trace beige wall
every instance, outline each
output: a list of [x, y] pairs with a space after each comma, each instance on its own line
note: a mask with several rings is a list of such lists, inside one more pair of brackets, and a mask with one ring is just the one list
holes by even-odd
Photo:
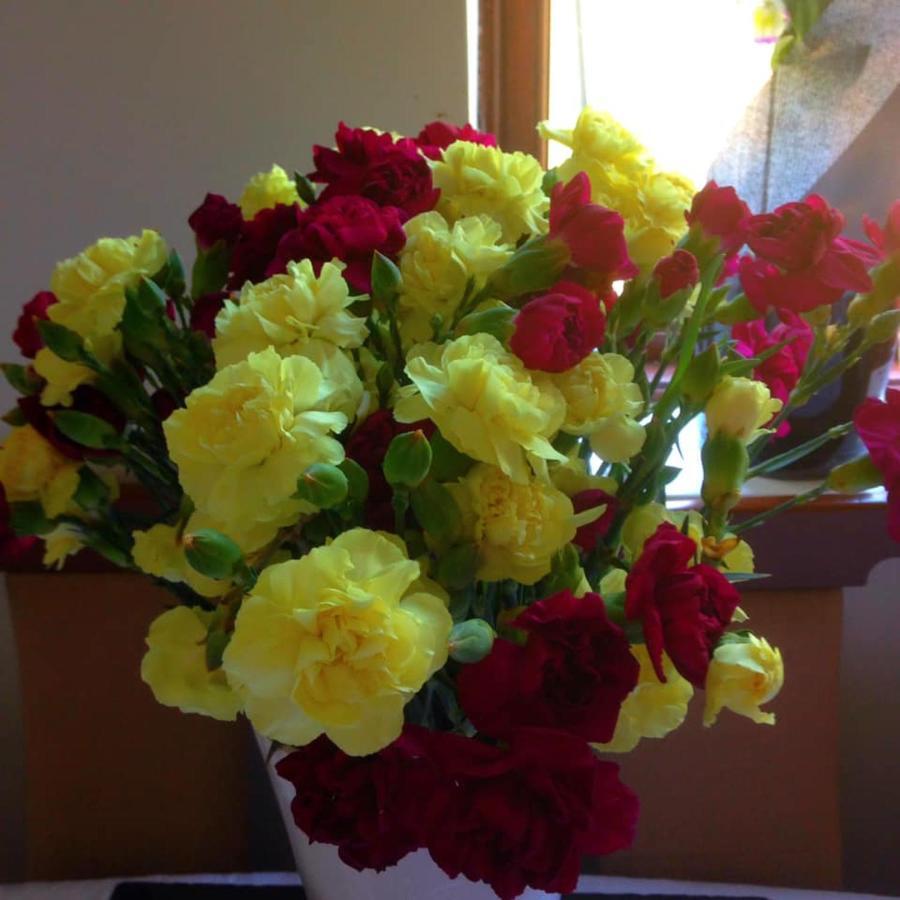
[[[54, 262], [77, 252], [100, 235], [130, 235], [144, 226], [158, 229], [187, 257], [193, 246], [185, 218], [208, 190], [236, 197], [247, 177], [273, 163], [308, 171], [312, 143], [330, 143], [338, 120], [410, 132], [438, 116], [465, 121], [467, 108], [466, 0], [67, 0], [1, 0], [0, 15], [0, 359], [15, 358], [8, 336], [22, 302], [47, 285]], [[4, 595], [0, 603], [0, 878], [15, 875], [21, 787], [14, 672]], [[13, 393], [0, 386], [0, 413], [13, 403]]]

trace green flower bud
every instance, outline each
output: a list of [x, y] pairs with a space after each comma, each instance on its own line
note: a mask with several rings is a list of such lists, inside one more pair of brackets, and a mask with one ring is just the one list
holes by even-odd
[[877, 344], [895, 340], [900, 326], [900, 310], [889, 310], [878, 314], [871, 320], [865, 330], [864, 338], [865, 344]]
[[555, 284], [570, 261], [571, 255], [569, 249], [563, 241], [550, 239], [545, 237], [539, 237], [528, 241], [518, 248], [506, 264], [491, 275], [488, 285], [492, 293], [501, 298], [513, 298], [548, 288]]
[[460, 321], [455, 332], [460, 335], [469, 335], [479, 333], [486, 333], [495, 337], [504, 344], [514, 332], [514, 321], [517, 311], [505, 304], [488, 309], [484, 309], [466, 316]]
[[341, 463], [339, 467], [347, 479], [349, 497], [354, 500], [362, 501], [366, 499], [369, 491], [369, 481], [367, 472], [354, 460], [346, 457]]
[[469, 664], [478, 662], [486, 657], [491, 651], [496, 635], [492, 627], [482, 619], [470, 619], [454, 625], [449, 640], [449, 654], [451, 658], [461, 663]]
[[348, 478], [340, 468], [332, 465], [321, 463], [316, 463], [309, 467], [297, 481], [297, 490], [294, 496], [298, 499], [306, 501], [321, 509], [327, 509], [339, 505], [347, 497], [349, 488]]
[[707, 439], [702, 451], [702, 458], [704, 477], [701, 493], [704, 503], [718, 512], [726, 512], [733, 508], [739, 500], [741, 488], [745, 480], [749, 466], [749, 457], [744, 441], [725, 432], [720, 432]]
[[238, 568], [244, 565], [243, 554], [239, 547], [230, 537], [212, 529], [201, 529], [183, 537], [183, 545], [188, 563], [201, 574], [217, 580], [229, 579]]
[[376, 250], [373, 256], [371, 272], [372, 296], [381, 302], [388, 302], [396, 296], [402, 284], [402, 278], [399, 268], [389, 259]]
[[427, 476], [431, 465], [432, 457], [431, 445], [421, 429], [396, 435], [388, 448], [383, 464], [383, 470], [388, 483], [394, 486], [417, 487]]
[[878, 314], [891, 309], [900, 295], [900, 262], [893, 258], [872, 272], [873, 290], [867, 294], [858, 296], [851, 301], [847, 314], [849, 323], [855, 327], [863, 327]]
[[720, 362], [717, 346], [713, 344], [704, 351], [692, 359], [685, 373], [682, 383], [682, 389], [685, 396], [693, 405], [702, 406], [711, 395], [719, 378]]
[[866, 454], [832, 469], [826, 480], [827, 487], [831, 490], [845, 494], [855, 494], [883, 484], [883, 476], [879, 469], [875, 466], [868, 454]]

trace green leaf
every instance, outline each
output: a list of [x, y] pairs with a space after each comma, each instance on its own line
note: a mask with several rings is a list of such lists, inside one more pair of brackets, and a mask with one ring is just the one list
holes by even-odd
[[79, 471], [79, 483], [74, 496], [75, 502], [85, 511], [101, 510], [107, 507], [111, 497], [111, 492], [106, 482], [102, 479], [87, 466], [83, 466]]
[[457, 480], [467, 473], [475, 463], [473, 459], [459, 451], [443, 437], [439, 430], [435, 429], [430, 440], [432, 455], [431, 475], [436, 481], [447, 482]]
[[94, 449], [121, 449], [126, 443], [112, 425], [104, 420], [89, 414], [73, 410], [62, 410], [53, 414], [53, 421], [55, 425], [63, 435], [78, 444]]
[[36, 394], [42, 389], [43, 381], [34, 371], [31, 367], [15, 364], [4, 363], [0, 365], [0, 369], [11, 387], [19, 393], [28, 396]]
[[21, 427], [28, 424], [26, 417], [20, 408], [17, 406], [12, 408], [1, 417], [3, 422], [13, 427]]
[[293, 175], [295, 185], [298, 195], [303, 202], [310, 205], [316, 202], [316, 189], [313, 183], [305, 176], [299, 172], [295, 171]]
[[786, 32], [777, 40], [771, 58], [771, 66], [773, 71], [787, 62], [796, 43], [796, 38], [794, 34]]
[[348, 484], [348, 495], [351, 500], [358, 501], [364, 501], [368, 495], [369, 489], [369, 482], [368, 475], [364, 469], [354, 460], [346, 457], [342, 462], [339, 467], [346, 477]]
[[15, 534], [20, 537], [46, 534], [53, 530], [54, 524], [52, 520], [48, 519], [40, 502], [34, 501], [32, 502], [14, 502], [9, 504], [9, 517], [11, 526]]
[[462, 516], [458, 506], [451, 493], [444, 485], [429, 479], [411, 492], [411, 504], [413, 512], [422, 528], [430, 535], [440, 541], [451, 542], [459, 537], [462, 527]]
[[376, 250], [372, 261], [371, 274], [372, 294], [374, 298], [387, 304], [391, 302], [397, 295], [402, 284], [402, 278], [399, 268], [389, 259]]
[[772, 575], [765, 573], [750, 573], [730, 572], [726, 570], [720, 570], [722, 575], [731, 583], [735, 584], [768, 578]]
[[153, 280], [163, 291], [168, 297], [179, 298], [184, 294], [185, 286], [185, 272], [183, 263], [177, 251], [171, 250], [166, 263], [161, 270], [153, 276]]
[[223, 654], [231, 639], [231, 633], [216, 629], [208, 632], [206, 640], [205, 651], [206, 666], [209, 671], [214, 671], [221, 668], [222, 664]]
[[224, 286], [227, 279], [230, 264], [231, 250], [225, 242], [220, 240], [211, 247], [205, 250], [199, 250], [192, 270], [191, 287], [191, 296], [195, 300], [203, 295], [220, 291]]
[[82, 338], [78, 334], [62, 325], [48, 320], [44, 320], [37, 323], [38, 328], [45, 346], [57, 356], [65, 361], [89, 366], [93, 361], [92, 357], [85, 351]]

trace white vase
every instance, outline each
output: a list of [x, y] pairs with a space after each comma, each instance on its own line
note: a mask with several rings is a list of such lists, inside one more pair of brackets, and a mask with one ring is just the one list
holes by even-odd
[[[292, 786], [278, 775], [273, 767], [284, 754], [276, 752], [269, 758], [270, 742], [257, 734], [257, 740], [267, 765], [267, 770], [287, 832], [307, 900], [496, 900], [496, 895], [486, 884], [473, 882], [461, 876], [451, 880], [433, 861], [427, 851], [422, 850], [409, 854], [393, 866], [382, 872], [356, 870], [341, 862], [335, 846], [321, 843], [312, 844], [294, 822], [290, 810], [294, 792]], [[559, 900], [559, 895], [528, 889], [521, 896], [523, 900]]]

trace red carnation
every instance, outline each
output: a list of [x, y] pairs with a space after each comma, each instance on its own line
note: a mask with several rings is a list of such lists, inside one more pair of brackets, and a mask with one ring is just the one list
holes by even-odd
[[309, 179], [328, 185], [320, 195], [320, 202], [339, 196], [365, 197], [381, 206], [395, 207], [402, 211], [404, 219], [434, 208], [440, 193], [433, 186], [430, 166], [420, 153], [415, 142], [406, 138], [395, 140], [390, 134], [362, 128], [352, 129], [340, 122], [335, 138], [337, 149], [316, 145], [313, 149], [313, 160], [316, 167]]
[[275, 765], [278, 774], [294, 786], [296, 794], [290, 808], [295, 822], [311, 841], [336, 845], [342, 861], [358, 870], [371, 868], [380, 872], [420, 846], [417, 805], [422, 804], [436, 782], [430, 763], [415, 751], [415, 743], [401, 738], [376, 754], [360, 757], [348, 756], [323, 736], [286, 756]]
[[546, 293], [526, 303], [515, 317], [513, 333], [509, 340], [510, 349], [531, 369], [552, 372], [561, 372], [570, 369], [602, 343], [605, 332], [606, 317], [596, 294], [584, 287], [573, 282], [559, 282]]
[[25, 357], [34, 358], [39, 350], [43, 348], [44, 344], [36, 323], [49, 319], [48, 313], [49, 307], [58, 302], [55, 294], [49, 291], [42, 291], [35, 294], [23, 307], [12, 336], [13, 340]]
[[705, 234], [718, 238], [723, 252], [729, 257], [737, 252], [745, 242], [746, 234], [745, 222], [751, 214], [749, 207], [738, 195], [733, 187], [721, 187], [714, 181], [709, 181], [693, 198], [691, 209], [684, 215], [690, 226], [698, 225]]
[[570, 250], [572, 266], [586, 270], [610, 284], [614, 281], [633, 277], [639, 271], [629, 257], [624, 232], [624, 221], [619, 214], [590, 201], [591, 193], [590, 181], [584, 172], [578, 172], [567, 184], [559, 183], [552, 189], [549, 216], [549, 238], [562, 240]]
[[270, 275], [284, 271], [289, 261], [310, 258], [317, 273], [325, 262], [337, 258], [347, 264], [343, 274], [348, 283], [357, 293], [369, 292], [372, 258], [376, 250], [390, 258], [395, 258], [403, 248], [406, 239], [398, 209], [391, 207], [379, 207], [372, 201], [358, 196], [337, 196], [309, 207], [299, 215], [297, 226], [283, 237], [278, 245], [276, 257], [266, 272]]
[[260, 210], [252, 220], [243, 222], [240, 236], [232, 252], [230, 264], [231, 275], [228, 280], [228, 289], [240, 289], [247, 280], [254, 283], [264, 280], [275, 256], [281, 239], [297, 226], [300, 209], [298, 205], [279, 204], [274, 207]]
[[896, 200], [889, 209], [884, 227], [880, 226], [870, 216], [863, 215], [863, 226], [867, 236], [882, 257], [900, 255], [900, 200]]
[[[753, 358], [786, 341], [784, 346], [754, 369], [753, 377], [767, 385], [772, 395], [786, 404], [802, 373], [813, 342], [813, 332], [809, 325], [795, 313], [785, 309], [780, 311], [781, 322], [769, 332], [763, 319], [734, 325], [732, 329], [732, 336], [735, 340], [735, 352], [747, 358]], [[790, 424], [785, 420], [776, 431], [780, 438], [790, 432]]]
[[225, 300], [229, 297], [229, 293], [224, 291], [202, 295], [194, 301], [191, 308], [189, 324], [191, 329], [204, 334], [211, 339], [215, 337], [215, 321], [224, 304]]
[[657, 263], [653, 271], [653, 276], [658, 280], [660, 298], [665, 299], [681, 289], [693, 287], [699, 280], [700, 274], [696, 257], [689, 251], [678, 249], [671, 255], [663, 258]]
[[601, 540], [607, 535], [614, 522], [618, 509], [619, 503], [615, 497], [600, 489], [590, 489], [580, 492], [572, 497], [573, 509], [577, 513], [604, 505], [607, 507], [602, 514], [592, 522], [579, 527], [572, 542], [578, 546], [586, 553], [593, 551]]
[[752, 216], [747, 222], [747, 244], [757, 256], [742, 258], [740, 268], [741, 285], [752, 304], [763, 313], [769, 306], [801, 312], [836, 302], [846, 291], [863, 292], [873, 288], [867, 269], [878, 261], [878, 254], [865, 244], [839, 237], [844, 224], [843, 216], [818, 195], [811, 195], [804, 201], [784, 204], [771, 213]]
[[894, 540], [900, 542], [900, 389], [888, 389], [885, 401], [869, 397], [857, 409], [854, 416], [854, 425], [867, 450], [872, 461], [882, 474], [884, 483], [888, 493], [888, 532]]
[[497, 146], [496, 136], [490, 133], [479, 131], [469, 124], [461, 126], [456, 126], [441, 120], [436, 120], [426, 125], [415, 138], [415, 142], [422, 153], [429, 158], [436, 160], [441, 159], [442, 151], [456, 141], [463, 141], [493, 147]]
[[582, 856], [612, 853], [630, 846], [634, 836], [639, 808], [637, 796], [619, 781], [617, 764], [599, 760], [581, 738], [545, 729], [523, 729], [510, 735], [508, 747], [493, 746], [452, 733], [428, 733], [429, 756], [443, 776], [430, 794], [420, 797], [421, 813], [427, 829], [426, 844], [434, 861], [452, 879], [461, 874], [474, 881], [486, 881], [502, 900], [512, 900], [529, 887], [554, 893], [574, 891], [580, 873]]
[[490, 653], [480, 662], [463, 667], [457, 680], [462, 707], [478, 731], [504, 738], [518, 727], [531, 726], [564, 731], [589, 741], [606, 742], [612, 738], [622, 703], [637, 683], [639, 666], [621, 629], [607, 619], [603, 598], [592, 592], [578, 599], [568, 589], [532, 604], [510, 624], [528, 634], [525, 646], [503, 639], [496, 640]]
[[628, 619], [641, 620], [648, 653], [660, 682], [665, 680], [662, 661], [663, 650], [667, 652], [678, 672], [696, 687], [703, 689], [712, 652], [725, 629], [729, 625], [740, 598], [737, 591], [718, 570], [706, 564], [688, 565], [697, 550], [696, 542], [669, 523], [663, 523], [646, 542], [640, 556], [627, 576], [625, 613]]
[[239, 206], [230, 202], [223, 195], [208, 193], [203, 202], [188, 218], [188, 223], [195, 234], [197, 245], [202, 250], [208, 250], [220, 240], [231, 246], [240, 236], [244, 220]]

